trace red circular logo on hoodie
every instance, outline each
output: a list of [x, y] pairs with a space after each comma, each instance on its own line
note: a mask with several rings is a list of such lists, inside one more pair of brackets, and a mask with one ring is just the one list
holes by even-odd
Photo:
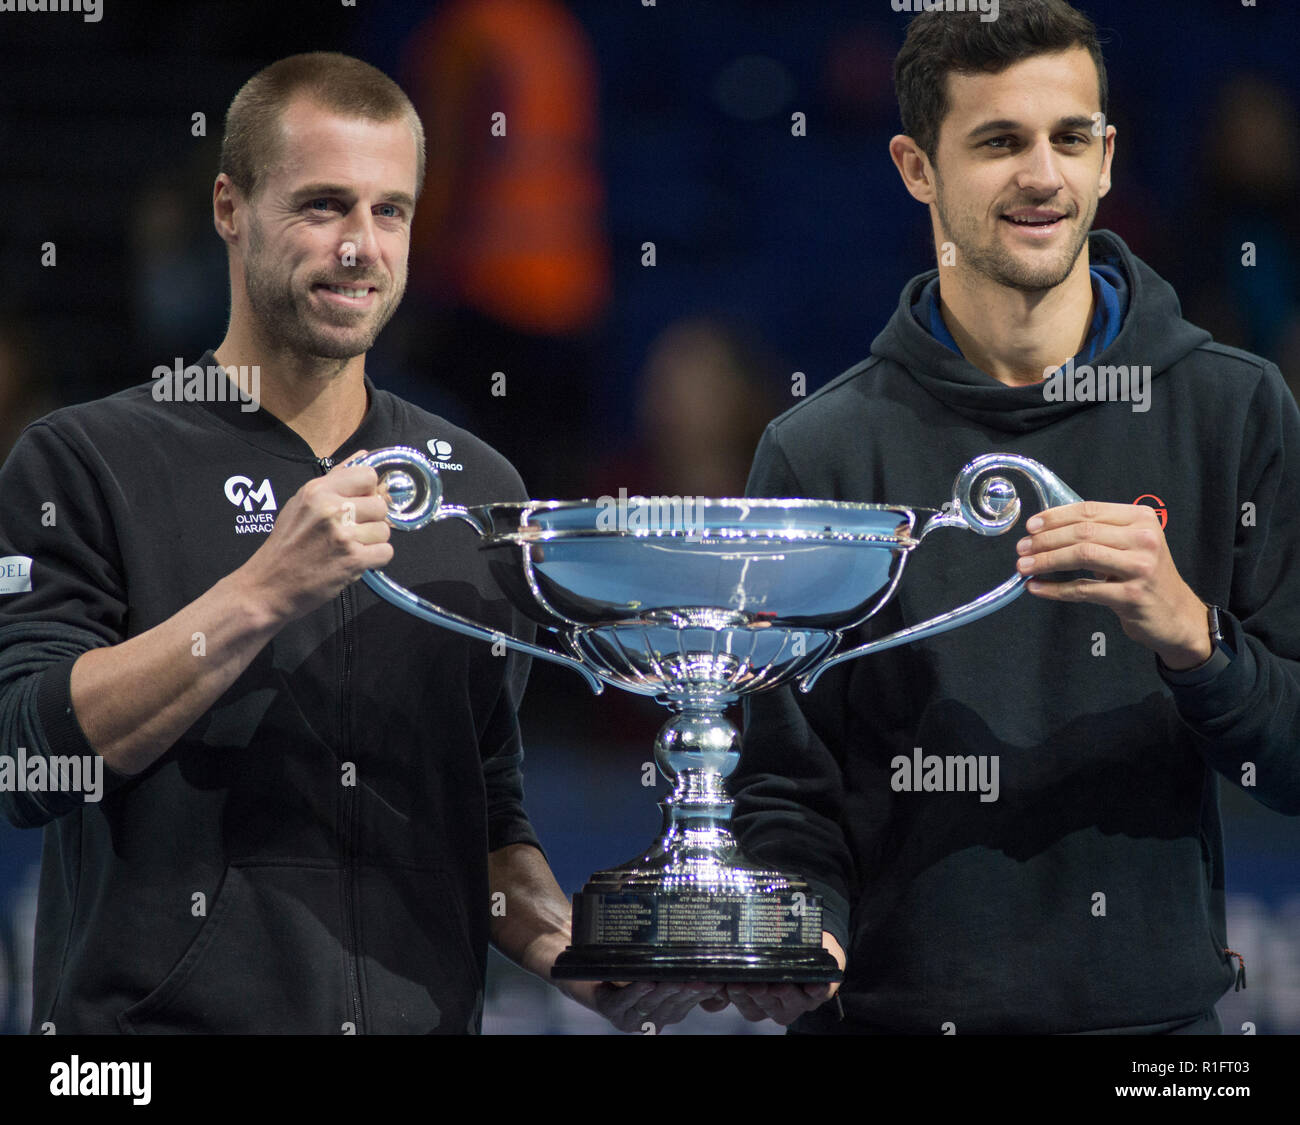
[[[1166, 528], [1167, 524], [1167, 510], [1162, 500], [1158, 497], [1152, 494], [1144, 494], [1132, 502], [1136, 505], [1141, 505], [1154, 508], [1159, 519], [1162, 530]], [[1154, 503], [1144, 505], [1143, 501], [1151, 501]]]

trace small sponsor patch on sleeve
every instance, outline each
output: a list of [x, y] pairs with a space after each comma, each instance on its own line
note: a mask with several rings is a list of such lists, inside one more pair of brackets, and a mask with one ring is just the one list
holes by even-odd
[[32, 591], [31, 571], [32, 559], [27, 556], [0, 556], [0, 595]]

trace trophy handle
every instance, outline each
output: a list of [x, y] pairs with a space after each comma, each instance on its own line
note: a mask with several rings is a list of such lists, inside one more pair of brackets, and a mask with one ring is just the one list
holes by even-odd
[[[1002, 534], [1016, 523], [1020, 514], [1020, 501], [1012, 482], [1001, 476], [987, 477], [977, 495], [972, 495], [977, 479], [992, 471], [1014, 469], [1029, 479], [1044, 509], [1079, 502], [1083, 499], [1050, 470], [1032, 458], [1010, 453], [989, 453], [976, 458], [963, 467], [955, 480], [952, 500], [926, 522], [917, 538], [918, 542], [937, 527], [962, 527], [985, 536]], [[1028, 576], [1017, 573], [998, 587], [967, 604], [907, 628], [833, 656], [818, 665], [799, 679], [800, 692], [809, 692], [822, 673], [836, 664], [941, 633], [991, 614], [1011, 603], [1023, 592]]]
[[[491, 532], [479, 516], [465, 507], [442, 504], [442, 486], [436, 466], [423, 454], [414, 448], [398, 446], [382, 449], [348, 461], [347, 465], [363, 465], [377, 470], [381, 487], [387, 491], [388, 523], [401, 530], [415, 530], [437, 521], [454, 518], [467, 522], [482, 538]], [[582, 675], [595, 695], [603, 692], [603, 683], [580, 661], [545, 647], [485, 627], [469, 619], [437, 606], [402, 586], [380, 570], [370, 568], [361, 575], [361, 580], [383, 599], [417, 617], [461, 634], [492, 643], [501, 642], [511, 649], [567, 666]]]

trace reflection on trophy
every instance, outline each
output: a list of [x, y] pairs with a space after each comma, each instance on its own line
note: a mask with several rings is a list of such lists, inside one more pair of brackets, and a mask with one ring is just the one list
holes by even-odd
[[822, 946], [821, 903], [799, 877], [766, 868], [744, 856], [728, 827], [733, 806], [724, 783], [739, 761], [740, 735], [724, 712], [743, 695], [795, 681], [806, 692], [827, 667], [935, 634], [998, 610], [1021, 594], [1025, 579], [1017, 575], [969, 604], [869, 643], [844, 650], [843, 635], [875, 614], [894, 593], [908, 556], [934, 528], [953, 527], [996, 536], [1019, 520], [1020, 500], [1005, 470], [1027, 477], [1045, 508], [1080, 499], [1045, 466], [1017, 454], [987, 454], [968, 463], [956, 477], [952, 498], [941, 510], [875, 504], [789, 499], [630, 498], [619, 501], [526, 501], [467, 508], [442, 504], [439, 478], [432, 462], [415, 449], [390, 447], [355, 461], [375, 468], [388, 495], [390, 524], [409, 530], [454, 517], [478, 531], [498, 583], [517, 608], [556, 643], [554, 648], [504, 636], [432, 604], [374, 570], [362, 578], [381, 597], [417, 616], [455, 631], [572, 667], [599, 693], [604, 683], [654, 698], [673, 712], [655, 740], [655, 761], [672, 788], [663, 803], [663, 832], [644, 854], [615, 869], [598, 872], [573, 899], [573, 943], [558, 959], [553, 975], [572, 979], [810, 982], [839, 980], [838, 966]]

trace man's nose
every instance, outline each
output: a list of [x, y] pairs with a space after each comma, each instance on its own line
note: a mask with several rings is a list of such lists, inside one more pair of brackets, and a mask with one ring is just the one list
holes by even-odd
[[373, 263], [377, 256], [377, 241], [373, 220], [367, 215], [350, 222], [338, 247], [337, 254], [341, 265], [346, 267], [363, 266]]
[[1059, 163], [1060, 158], [1048, 138], [1044, 138], [1033, 145], [1026, 155], [1025, 160], [1018, 174], [1018, 184], [1022, 188], [1050, 194], [1061, 189], [1065, 185]]

